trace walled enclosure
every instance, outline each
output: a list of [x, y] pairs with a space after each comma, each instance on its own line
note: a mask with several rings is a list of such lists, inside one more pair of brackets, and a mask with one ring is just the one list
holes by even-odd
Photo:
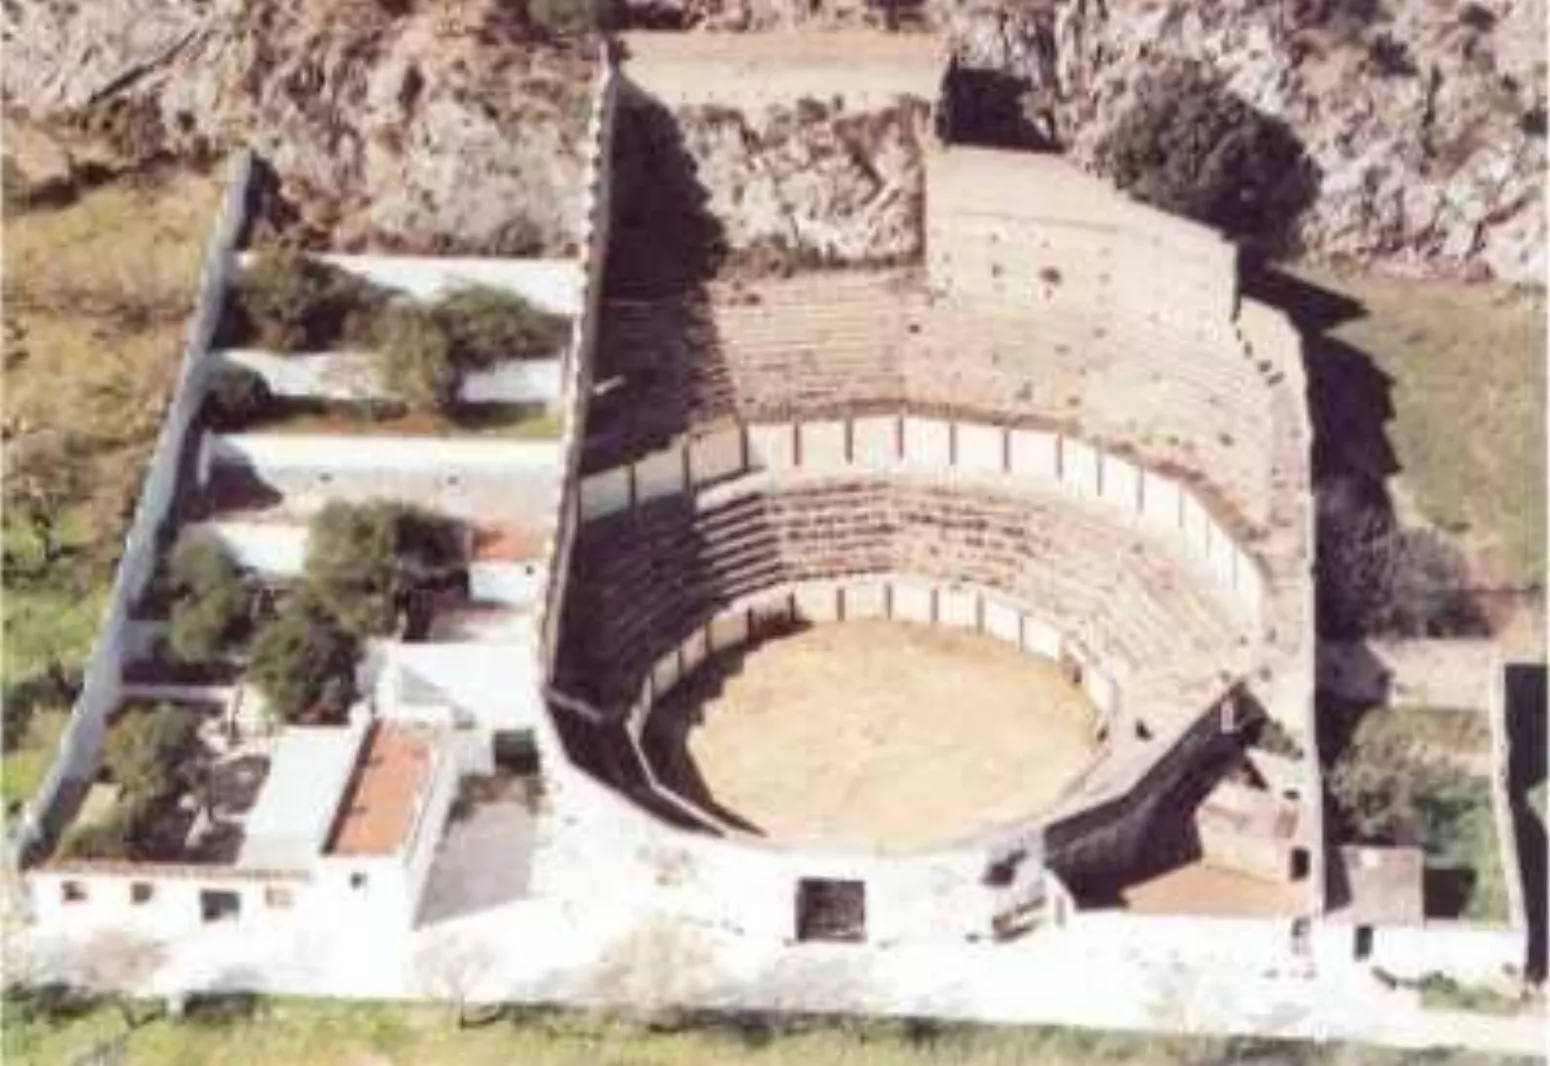
[[[551, 696], [565, 732], [626, 724], [633, 754], [608, 741], [612, 769], [591, 768], [667, 820], [726, 828], [661, 787], [637, 740], [650, 705], [705, 658], [783, 617], [923, 617], [967, 624], [1044, 653], [1073, 652], [1108, 718], [1158, 731], [1145, 742], [1115, 741], [1050, 828], [1022, 826], [1080, 879], [1142, 845], [1149, 822], [1218, 748], [1248, 695], [1300, 736], [1311, 735], [1311, 513], [1308, 506], [1308, 431], [1299, 339], [1278, 315], [1238, 300], [1235, 250], [1209, 230], [1138, 206], [1058, 162], [943, 146], [929, 152], [925, 268], [799, 274], [781, 280], [713, 281], [670, 296], [601, 299], [596, 352], [598, 389], [587, 411], [576, 537]], [[712, 103], [677, 64], [649, 52], [625, 71], [640, 90], [668, 105]], [[1315, 910], [1322, 870], [1316, 765], [1306, 789]], [[1115, 549], [1117, 569], [1061, 555], [1095, 543]], [[1036, 530], [1023, 548], [983, 536], [1001, 526]], [[975, 532], [944, 556], [941, 527]], [[901, 879], [895, 904], [927, 889]], [[1158, 261], [1178, 262], [1159, 289]], [[774, 102], [763, 97], [729, 103], [753, 109]], [[587, 765], [589, 739], [571, 751]]]

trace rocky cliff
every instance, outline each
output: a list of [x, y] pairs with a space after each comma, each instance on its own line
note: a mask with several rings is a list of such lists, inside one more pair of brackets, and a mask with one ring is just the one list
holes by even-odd
[[869, 5], [861, 0], [668, 0], [648, 0], [654, 22], [723, 31], [889, 20], [936, 27], [950, 34], [980, 126], [1003, 126], [1001, 141], [1018, 140], [1014, 125], [1098, 171], [1103, 139], [1136, 105], [1149, 75], [1178, 60], [1193, 60], [1221, 78], [1225, 90], [1288, 129], [1305, 152], [1314, 194], [1297, 220], [1296, 235], [1308, 252], [1370, 264], [1390, 273], [1494, 277], [1543, 285], [1546, 73], [1544, 0], [1484, 0], [1471, 4], [1423, 0], [925, 0]]
[[106, 0], [85, 4], [39, 1], [4, 5], [6, 107], [66, 128], [110, 136], [131, 156], [207, 152], [237, 142], [252, 143], [276, 170], [280, 195], [270, 206], [316, 237], [341, 248], [520, 253], [564, 251], [574, 240], [575, 195], [594, 56], [591, 45], [559, 41], [497, 3], [412, 4], [361, 0]]
[[1311, 252], [1363, 261], [1397, 273], [1480, 275], [1543, 284], [1544, 255], [1545, 83], [1545, 0], [1438, 3], [1422, 0], [1220, 0], [1209, 3], [1144, 0], [1052, 0], [1046, 3], [954, 6], [942, 11], [964, 64], [1002, 73], [1029, 87], [1028, 101], [1060, 144], [1089, 166], [1106, 132], [1132, 107], [1147, 72], [1174, 57], [1199, 60], [1224, 78], [1226, 88], [1261, 112], [1284, 122], [1300, 141], [1316, 180], [1316, 194], [1298, 221], [1302, 243]]
[[[855, 0], [642, 0], [635, 19], [721, 29], [890, 19], [932, 25], [950, 33], [961, 70], [980, 76], [982, 119], [1019, 124], [1097, 170], [1104, 136], [1132, 112], [1150, 73], [1180, 58], [1200, 61], [1236, 99], [1284, 125], [1305, 153], [1313, 189], [1296, 220], [1295, 236], [1306, 250], [1402, 273], [1495, 277], [1541, 284], [1544, 256], [1545, 0], [1212, 0], [931, 0], [867, 5]], [[37, 0], [4, 4], [4, 95], [9, 107], [106, 126], [119, 135], [185, 149], [246, 136], [272, 158], [288, 201], [306, 224], [345, 246], [521, 251], [562, 249], [572, 240], [571, 196], [590, 56], [586, 45], [560, 43], [531, 24], [520, 5], [480, 0], [101, 0], [89, 4]], [[829, 119], [760, 131], [733, 117], [710, 115], [685, 126], [689, 147], [717, 188], [740, 189], [741, 203], [719, 203], [734, 243], [785, 240], [842, 254], [860, 242], [883, 254], [902, 243], [893, 230], [908, 213], [881, 208], [910, 187], [904, 133], [858, 139]], [[846, 221], [834, 227], [818, 215], [826, 202]], [[812, 209], [788, 210], [793, 192]]]

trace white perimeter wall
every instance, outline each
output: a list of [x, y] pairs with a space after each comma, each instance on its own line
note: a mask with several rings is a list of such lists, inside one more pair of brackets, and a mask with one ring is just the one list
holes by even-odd
[[[212, 354], [221, 365], [244, 368], [262, 377], [271, 393], [279, 397], [355, 401], [391, 397], [391, 391], [379, 380], [377, 356], [367, 352], [278, 353], [260, 349], [223, 349]], [[561, 360], [555, 357], [529, 360], [508, 360], [492, 367], [466, 373], [460, 382], [459, 397], [469, 403], [554, 404], [559, 399]]]
[[[537, 306], [557, 314], [575, 315], [580, 308], [583, 276], [576, 262], [570, 259], [508, 259], [477, 257], [418, 257], [364, 254], [323, 254], [314, 258], [387, 288], [394, 289], [419, 300], [431, 300], [447, 292], [474, 285], [494, 287], [517, 294]], [[242, 253], [241, 260], [246, 263], [253, 253]]]
[[103, 618], [84, 669], [82, 687], [60, 739], [57, 758], [23, 812], [18, 830], [10, 838], [7, 858], [13, 865], [27, 845], [38, 836], [44, 814], [54, 805], [64, 780], [92, 773], [108, 716], [119, 702], [124, 641], [129, 608], [140, 596], [155, 567], [158, 554], [157, 538], [175, 496], [179, 462], [186, 436], [199, 407], [210, 366], [206, 356], [219, 321], [224, 288], [233, 266], [236, 241], [241, 231], [252, 164], [251, 154], [243, 152], [231, 163], [225, 193], [207, 246], [197, 300], [189, 325], [182, 362], [145, 477]]

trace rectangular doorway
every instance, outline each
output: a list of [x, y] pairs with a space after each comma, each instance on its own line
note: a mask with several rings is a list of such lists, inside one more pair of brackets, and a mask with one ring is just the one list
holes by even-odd
[[241, 903], [240, 894], [234, 891], [218, 890], [202, 890], [200, 894], [201, 920], [206, 923], [230, 920], [235, 920], [240, 917]]
[[857, 943], [866, 941], [866, 916], [865, 883], [859, 880], [801, 879], [798, 883], [796, 898], [796, 919], [797, 939], [801, 942], [834, 942]]

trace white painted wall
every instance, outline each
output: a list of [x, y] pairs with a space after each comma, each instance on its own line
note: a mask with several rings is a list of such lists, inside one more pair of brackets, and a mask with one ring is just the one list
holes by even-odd
[[53, 806], [64, 780], [89, 774], [95, 763], [108, 716], [118, 704], [125, 629], [130, 605], [139, 598], [151, 576], [158, 556], [157, 534], [173, 502], [180, 459], [187, 433], [199, 407], [210, 366], [206, 356], [220, 318], [222, 297], [233, 264], [236, 242], [243, 224], [252, 166], [251, 153], [241, 152], [230, 167], [226, 191], [206, 249], [197, 302], [190, 320], [179, 374], [151, 456], [110, 594], [106, 613], [99, 626], [88, 661], [84, 665], [82, 687], [59, 742], [58, 756], [22, 813], [18, 830], [8, 838], [6, 859], [13, 866], [28, 843], [39, 835], [46, 812]]
[[[419, 300], [430, 300], [457, 288], [478, 285], [502, 289], [521, 296], [545, 310], [573, 317], [580, 309], [583, 278], [579, 265], [572, 259], [507, 259], [483, 257], [422, 257], [363, 254], [326, 254], [315, 257], [340, 269], [365, 278], [378, 285], [405, 293]], [[243, 254], [244, 263], [251, 253]]]
[[538, 562], [516, 560], [476, 560], [470, 562], [468, 568], [470, 600], [476, 603], [496, 603], [518, 608], [528, 608], [540, 603], [544, 577]]
[[[263, 378], [272, 395], [289, 398], [311, 398], [348, 401], [390, 397], [391, 391], [380, 382], [377, 356], [366, 352], [279, 353], [258, 349], [223, 349], [211, 354], [220, 365], [244, 368]], [[557, 356], [545, 359], [512, 360], [466, 374], [460, 384], [459, 397], [469, 403], [553, 404], [559, 400], [561, 359]]]
[[373, 662], [373, 697], [376, 713], [383, 718], [419, 721], [440, 721], [449, 707], [456, 721], [468, 717], [491, 729], [533, 728], [537, 718], [543, 715], [542, 682], [535, 657], [508, 643], [410, 643], [375, 641], [370, 645]]

